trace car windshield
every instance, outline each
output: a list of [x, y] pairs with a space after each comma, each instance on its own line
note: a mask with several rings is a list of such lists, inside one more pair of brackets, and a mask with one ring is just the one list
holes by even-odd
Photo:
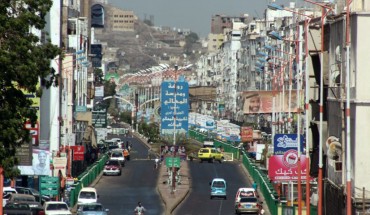
[[213, 183], [213, 187], [222, 188], [226, 187], [225, 186], [224, 182], [220, 181], [216, 181]]
[[80, 198], [87, 199], [95, 199], [96, 197], [95, 196], [95, 192], [83, 192], [83, 190], [80, 194]]
[[245, 202], [256, 203], [257, 202], [257, 198], [253, 198], [245, 197], [243, 198], [242, 199], [241, 197], [240, 202]]
[[254, 196], [254, 192], [252, 191], [241, 191], [240, 194], [241, 197], [250, 197]]
[[9, 203], [5, 205], [4, 209], [15, 210], [30, 210], [30, 208], [28, 204], [9, 204]]
[[121, 152], [113, 152], [112, 155], [112, 157], [122, 157], [123, 156]]
[[110, 149], [115, 149], [120, 148], [116, 145], [109, 145], [109, 149], [112, 150]]
[[14, 197], [16, 198], [12, 199], [13, 201], [18, 202], [35, 202], [35, 199], [30, 197]]
[[119, 162], [116, 160], [110, 160], [106, 162], [106, 165], [119, 165]]
[[67, 205], [65, 204], [48, 204], [46, 208], [46, 210], [63, 210], [63, 211], [65, 210], [69, 210]]
[[208, 153], [209, 151], [209, 149], [200, 149], [200, 152], [203, 153]]
[[39, 191], [35, 189], [31, 188], [28, 189], [32, 192], [30, 193], [33, 193], [33, 195], [40, 195]]
[[82, 211], [103, 211], [103, 209], [102, 205], [83, 205], [82, 207]]

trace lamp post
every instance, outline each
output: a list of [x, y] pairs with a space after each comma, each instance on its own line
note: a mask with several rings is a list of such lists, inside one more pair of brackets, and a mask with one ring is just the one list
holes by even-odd
[[320, 117], [319, 115], [320, 120], [319, 129], [319, 160], [318, 187], [318, 215], [322, 215], [323, 211], [323, 149], [323, 139], [322, 141], [323, 133], [323, 99], [324, 101], [323, 95], [324, 97], [323, 90], [324, 92], [323, 85], [323, 72], [324, 64], [323, 66], [324, 48], [325, 48], [324, 43], [324, 34], [325, 20], [327, 15], [331, 10], [332, 12], [332, 8], [327, 6], [327, 5], [314, 2], [310, 0], [303, 0], [305, 1], [319, 6], [322, 8], [321, 25], [321, 49], [320, 56], [321, 60], [320, 67], [320, 98], [319, 111]]
[[172, 188], [171, 193], [173, 194], [175, 190], [176, 186], [176, 169], [174, 164], [176, 155], [176, 147], [175, 149], [176, 143], [176, 111], [177, 95], [176, 97], [177, 91], [177, 84], [176, 86], [177, 80], [177, 71], [178, 67], [179, 66], [175, 65], [174, 83], [174, 105], [173, 112], [174, 116], [173, 139], [173, 145], [174, 149], [172, 163]]
[[[298, 176], [298, 214], [301, 215], [302, 213], [302, 198], [301, 177], [302, 177], [301, 172], [302, 167], [301, 164], [301, 157], [300, 134], [300, 111], [301, 111], [299, 106], [300, 102], [300, 77], [299, 73], [302, 72], [302, 62], [300, 58], [303, 49], [302, 40], [301, 26], [299, 26], [297, 34], [298, 36], [299, 47], [298, 49], [299, 53], [296, 57], [298, 63], [299, 61], [299, 71], [297, 77], [297, 94], [298, 116], [297, 132], [298, 158], [297, 164]], [[268, 7], [273, 10], [285, 10], [306, 17], [304, 24], [304, 31], [306, 31], [305, 35], [308, 35], [307, 27], [312, 17], [302, 13], [284, 8], [276, 4], [270, 4]], [[309, 170], [309, 165], [306, 164], [306, 206], [307, 214], [310, 214], [310, 208], [309, 210], [310, 205], [308, 196], [307, 191], [309, 191], [310, 182], [309, 181], [309, 177], [307, 177]], [[305, 76], [306, 87], [305, 85], [306, 98], [306, 102], [308, 98], [309, 82], [308, 80], [307, 69], [305, 71], [306, 75]], [[308, 111], [307, 102], [305, 107], [306, 113], [306, 138], [308, 131], [308, 122], [307, 124], [308, 118], [307, 119]], [[308, 145], [306, 142], [306, 159], [308, 156]], [[307, 37], [305, 37], [306, 53], [307, 51]], [[308, 160], [305, 161], [308, 163]]]
[[351, 205], [351, 198], [352, 194], [351, 187], [351, 142], [350, 134], [351, 136], [350, 130], [351, 132], [350, 121], [351, 119], [350, 116], [350, 66], [349, 58], [350, 56], [350, 50], [351, 40], [349, 31], [350, 29], [350, 9], [349, 7], [352, 2], [352, 0], [347, 0], [346, 3], [346, 113], [346, 167], [346, 191], [347, 195], [346, 204], [346, 209], [347, 215], [351, 215], [352, 214]]

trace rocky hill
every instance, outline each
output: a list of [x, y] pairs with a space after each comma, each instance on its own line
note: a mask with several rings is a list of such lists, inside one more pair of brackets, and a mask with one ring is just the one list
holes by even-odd
[[117, 32], [106, 30], [106, 29], [100, 32], [96, 32], [95, 38], [102, 42], [107, 42], [108, 46], [118, 49], [116, 57], [119, 59], [119, 67], [123, 68], [129, 65], [130, 71], [136, 71], [154, 66], [173, 58], [179, 57], [181, 59], [184, 55], [184, 49], [178, 45], [180, 41], [184, 41], [185, 37], [177, 32], [161, 32], [139, 20], [135, 24], [135, 32]]

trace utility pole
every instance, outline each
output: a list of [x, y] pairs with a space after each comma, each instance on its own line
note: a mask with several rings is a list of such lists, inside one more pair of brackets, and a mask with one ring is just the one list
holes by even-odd
[[172, 188], [171, 193], [173, 194], [176, 188], [176, 168], [174, 164], [175, 163], [176, 153], [176, 147], [175, 149], [176, 143], [176, 103], [177, 85], [176, 86], [177, 80], [177, 71], [178, 67], [179, 66], [175, 65], [174, 86], [174, 104], [173, 108], [174, 118], [174, 124], [173, 131], [174, 129], [173, 136], [173, 147], [174, 147], [172, 163]]

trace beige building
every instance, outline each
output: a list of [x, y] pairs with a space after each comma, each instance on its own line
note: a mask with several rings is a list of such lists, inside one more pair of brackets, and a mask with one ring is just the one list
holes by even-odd
[[221, 45], [223, 44], [225, 35], [223, 34], [212, 34], [212, 33], [208, 35], [208, 52], [217, 52]]
[[109, 10], [108, 14], [109, 18], [107, 19], [109, 23], [108, 24], [110, 27], [112, 31], [134, 31], [135, 21], [136, 23], [137, 18], [134, 13], [133, 11], [128, 11], [115, 8], [111, 7], [113, 8], [109, 8]]

